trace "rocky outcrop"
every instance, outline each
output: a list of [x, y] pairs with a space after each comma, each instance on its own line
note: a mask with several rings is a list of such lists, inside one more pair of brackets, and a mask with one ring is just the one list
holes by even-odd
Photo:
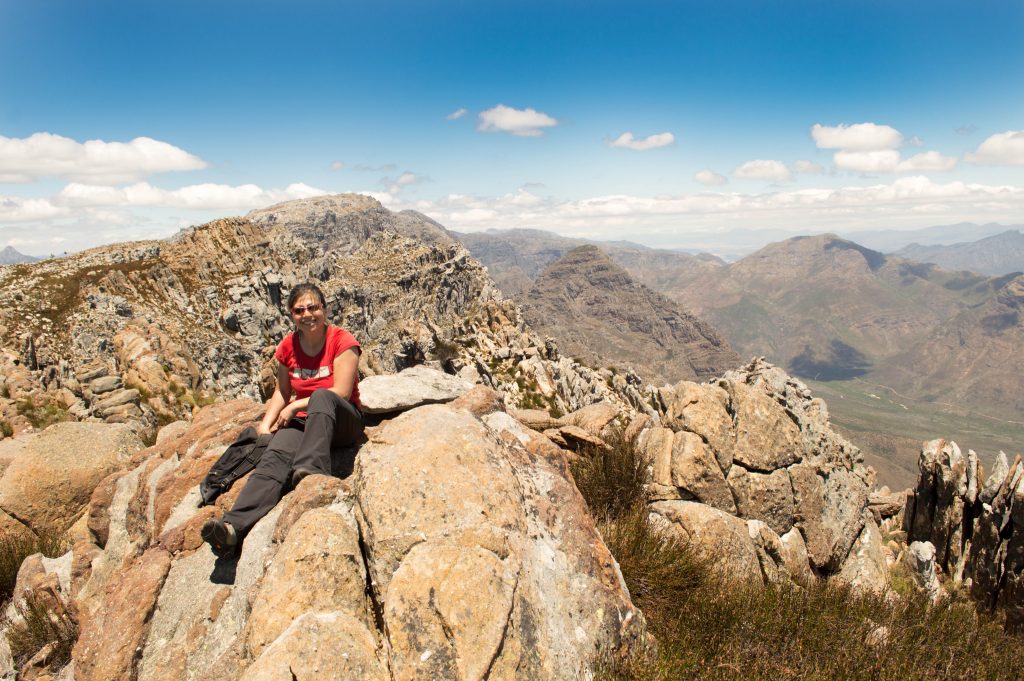
[[99, 482], [108, 475], [127, 466], [133, 454], [143, 448], [143, 444], [132, 430], [122, 425], [65, 422], [56, 424], [41, 432], [23, 435], [10, 442], [18, 449], [0, 479], [0, 518], [11, 519], [36, 535], [58, 535], [70, 528], [81, 515]]
[[43, 421], [70, 419], [128, 423], [149, 438], [160, 424], [188, 418], [194, 409], [217, 399], [266, 397], [274, 382], [272, 349], [291, 328], [285, 304], [290, 287], [303, 280], [316, 280], [327, 295], [329, 320], [350, 330], [362, 344], [361, 374], [390, 374], [422, 364], [501, 390], [510, 407], [543, 408], [565, 413], [601, 400], [651, 412], [651, 393], [636, 374], [593, 370], [560, 355], [554, 343], [529, 331], [517, 306], [503, 298], [483, 268], [437, 224], [412, 211], [393, 215], [368, 196], [342, 195], [293, 202], [183, 230], [170, 240], [108, 246], [50, 261], [0, 270], [0, 293], [9, 303], [0, 313], [0, 417], [15, 434]]
[[587, 676], [601, 656], [643, 651], [646, 645], [643, 615], [632, 606], [615, 561], [605, 547], [568, 472], [565, 452], [532, 436], [515, 437], [528, 431], [480, 394], [459, 398], [480, 414], [442, 404], [418, 407], [372, 429], [350, 481], [310, 475], [250, 532], [237, 559], [216, 559], [197, 534], [204, 521], [232, 503], [240, 484], [216, 502], [218, 508], [198, 508], [196, 484], [236, 432], [259, 416], [260, 405], [239, 400], [201, 409], [190, 428], [174, 427], [161, 443], [134, 455], [134, 467], [110, 476], [94, 493], [88, 511], [89, 537], [64, 558], [69, 568], [60, 597], [80, 620], [81, 634], [72, 654], [74, 679], [286, 679], [307, 674], [320, 678], [560, 679]]
[[972, 449], [965, 456], [955, 442], [940, 439], [925, 443], [920, 456], [920, 476], [916, 487], [907, 499], [904, 520], [908, 543], [929, 544], [932, 554], [917, 561], [921, 564], [932, 562], [945, 586], [963, 584], [977, 601], [987, 608], [1004, 610], [1011, 626], [1024, 626], [1024, 482], [1024, 468], [1018, 455], [1010, 466], [1004, 453], [1000, 453], [991, 473], [986, 478], [980, 460]]
[[707, 545], [719, 563], [733, 555], [733, 573], [774, 581], [782, 575], [801, 583], [815, 576], [838, 578], [858, 588], [883, 590], [889, 579], [878, 527], [866, 508], [873, 480], [857, 449], [830, 428], [825, 403], [812, 397], [805, 385], [760, 359], [711, 384], [685, 382], [659, 391], [663, 426], [651, 425], [638, 436], [637, 445], [649, 461], [651, 510], [671, 522], [688, 540]]

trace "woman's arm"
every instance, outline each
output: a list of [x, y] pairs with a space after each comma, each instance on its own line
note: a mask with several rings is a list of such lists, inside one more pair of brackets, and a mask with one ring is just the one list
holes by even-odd
[[334, 380], [330, 390], [343, 399], [350, 400], [352, 391], [354, 387], [358, 369], [359, 351], [356, 346], [347, 350], [335, 358], [333, 364], [333, 372]]
[[279, 418], [286, 409], [291, 392], [290, 379], [287, 367], [279, 363], [277, 371], [277, 380], [274, 392], [268, 401], [266, 413], [257, 430], [258, 434], [268, 434], [274, 432], [282, 425]]

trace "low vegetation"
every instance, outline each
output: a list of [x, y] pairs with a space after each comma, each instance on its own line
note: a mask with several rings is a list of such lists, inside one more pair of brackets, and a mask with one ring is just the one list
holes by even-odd
[[23, 673], [27, 664], [45, 650], [38, 660], [39, 666], [52, 670], [60, 670], [71, 660], [71, 653], [79, 633], [79, 626], [74, 616], [46, 595], [33, 593], [17, 601], [14, 606], [15, 614], [8, 623], [6, 633], [15, 667]]
[[16, 401], [15, 406], [18, 413], [26, 417], [35, 429], [41, 429], [58, 422], [68, 420], [67, 410], [62, 406], [50, 401], [39, 403], [32, 397], [25, 397]]
[[899, 569], [895, 574], [901, 597], [857, 594], [830, 583], [803, 589], [794, 585], [747, 585], [728, 582], [715, 575], [681, 540], [661, 534], [649, 521], [644, 502], [642, 477], [646, 468], [638, 453], [620, 434], [610, 438], [612, 447], [584, 449], [571, 467], [576, 483], [596, 518], [606, 543], [617, 559], [634, 602], [644, 611], [648, 628], [658, 641], [656, 653], [627, 660], [607, 660], [598, 676], [605, 680], [746, 679], [1016, 679], [1024, 665], [1024, 638], [1006, 633], [994, 618], [977, 614], [973, 606], [960, 600], [932, 607]]
[[[14, 591], [18, 572], [25, 558], [38, 552], [51, 559], [64, 554], [70, 547], [65, 537], [56, 533], [45, 533], [37, 537], [3, 536], [0, 540], [0, 611], [5, 612], [3, 624], [16, 669], [20, 670], [19, 678], [23, 679], [26, 665], [35, 658], [41, 667], [56, 671], [65, 666], [70, 659], [71, 650], [78, 636], [78, 624], [73, 614], [68, 612], [58, 601], [44, 592], [32, 592], [15, 597]], [[45, 649], [45, 653], [37, 657]]]
[[29, 556], [36, 553], [41, 553], [47, 557], [54, 558], [64, 554], [70, 547], [62, 535], [45, 533], [41, 536], [31, 538], [15, 535], [0, 536], [0, 610], [4, 607], [13, 594], [18, 571], [23, 561]]

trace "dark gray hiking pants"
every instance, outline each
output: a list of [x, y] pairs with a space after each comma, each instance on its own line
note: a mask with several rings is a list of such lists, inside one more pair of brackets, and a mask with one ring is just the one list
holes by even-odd
[[354, 456], [353, 448], [363, 441], [363, 425], [361, 413], [350, 403], [329, 390], [320, 389], [311, 394], [305, 418], [292, 420], [276, 432], [231, 510], [224, 515], [223, 520], [231, 524], [242, 537], [275, 506], [286, 491], [292, 471], [303, 467], [329, 476], [334, 471], [343, 476], [351, 473]]

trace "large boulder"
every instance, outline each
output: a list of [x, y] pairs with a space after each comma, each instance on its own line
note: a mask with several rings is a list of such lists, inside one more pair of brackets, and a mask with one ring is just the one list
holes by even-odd
[[75, 546], [72, 605], [81, 615], [82, 633], [73, 655], [75, 679], [236, 679], [347, 678], [556, 679], [586, 677], [605, 654], [624, 654], [646, 646], [643, 615], [632, 607], [617, 565], [603, 543], [569, 474], [564, 452], [501, 412], [479, 415], [441, 405], [419, 407], [377, 427], [359, 454], [351, 481], [310, 475], [250, 532], [237, 559], [216, 559], [198, 536], [203, 522], [232, 504], [238, 484], [211, 508], [197, 508], [195, 486], [219, 451], [259, 413], [258, 404], [226, 403], [200, 410], [190, 428], [135, 456], [136, 466], [107, 481], [90, 506], [90, 528], [101, 529], [105, 543]]
[[689, 501], [660, 501], [650, 505], [650, 509], [658, 524], [681, 537], [724, 576], [742, 581], [760, 583], [763, 579], [757, 549], [750, 535], [746, 522], [732, 515], [706, 505]]
[[37, 433], [20, 435], [18, 439], [24, 439], [23, 451], [11, 461], [0, 481], [0, 511], [22, 523], [34, 533], [60, 533], [66, 531], [78, 518], [88, 503], [94, 488], [108, 475], [126, 466], [132, 454], [145, 447], [134, 431], [125, 425], [87, 422], [61, 422]]
[[397, 374], [387, 374], [367, 377], [361, 381], [359, 386], [360, 396], [364, 412], [372, 414], [388, 413], [407, 410], [421, 405], [450, 402], [470, 391], [474, 385], [465, 380], [422, 365], [403, 370]]

